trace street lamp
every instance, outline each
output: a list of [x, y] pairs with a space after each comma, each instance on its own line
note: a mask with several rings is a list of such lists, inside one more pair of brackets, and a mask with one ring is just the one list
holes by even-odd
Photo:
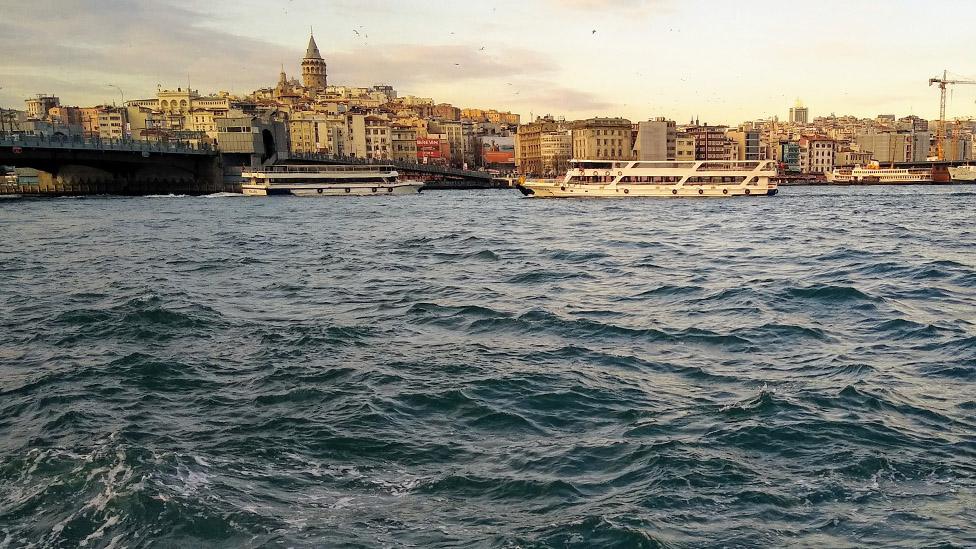
[[119, 90], [121, 98], [121, 106], [125, 108], [124, 93], [121, 87], [113, 84], [106, 84], [110, 87], [113, 87]]

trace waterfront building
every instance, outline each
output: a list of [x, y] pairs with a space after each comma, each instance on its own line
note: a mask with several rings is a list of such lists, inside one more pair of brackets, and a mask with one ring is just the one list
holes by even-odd
[[857, 134], [855, 141], [861, 150], [868, 150], [874, 153], [872, 159], [882, 163], [915, 162], [925, 161], [928, 157], [931, 138], [931, 132], [898, 132], [886, 131], [882, 132], [871, 131]]
[[736, 153], [734, 143], [727, 138], [726, 134], [727, 126], [713, 126], [696, 124], [686, 128], [686, 132], [695, 137], [696, 160], [736, 160]]
[[803, 170], [800, 159], [800, 148], [799, 143], [791, 141], [782, 141], [779, 145], [780, 152], [777, 156], [786, 172], [799, 173]]
[[764, 160], [767, 158], [765, 149], [762, 145], [759, 130], [743, 125], [737, 129], [728, 131], [728, 137], [735, 141], [736, 157], [739, 160]]
[[827, 137], [817, 136], [805, 136], [799, 140], [801, 172], [809, 174], [825, 174], [834, 170], [834, 162], [835, 142]]
[[862, 166], [866, 165], [871, 161], [872, 151], [861, 151], [849, 146], [841, 146], [835, 153], [835, 158], [834, 163], [835, 167], [845, 167]]
[[328, 145], [329, 125], [328, 116], [324, 114], [310, 113], [303, 112], [295, 114], [288, 122], [290, 140], [289, 145], [290, 152], [299, 154], [320, 153], [331, 152]]
[[562, 175], [567, 171], [573, 154], [573, 139], [571, 130], [556, 130], [543, 133], [539, 136], [539, 152], [541, 163], [540, 174], [553, 177]]
[[515, 138], [515, 161], [517, 169], [520, 173], [528, 175], [542, 175], [544, 171], [541, 153], [541, 141], [542, 135], [564, 129], [564, 123], [558, 122], [551, 117], [540, 117], [536, 121], [518, 126]]
[[696, 140], [694, 136], [683, 132], [681, 133], [676, 133], [675, 140], [675, 160], [680, 161], [694, 161], [696, 153]]
[[972, 150], [972, 138], [956, 137], [946, 137], [943, 146], [945, 161], [968, 161], [973, 159]]
[[661, 117], [652, 120], [639, 122], [636, 126], [636, 135], [634, 139], [634, 158], [639, 160], [654, 161], [676, 160], [676, 126], [675, 122]]
[[395, 124], [390, 128], [392, 157], [394, 161], [405, 162], [417, 162], [417, 146], [416, 144], [418, 136], [417, 127]]
[[305, 56], [302, 61], [301, 65], [302, 71], [302, 81], [305, 89], [311, 92], [325, 91], [327, 87], [327, 66], [318, 49], [313, 36], [310, 36]]
[[450, 164], [459, 167], [463, 166], [467, 146], [465, 137], [464, 126], [461, 121], [445, 120], [432, 120], [428, 122], [428, 133], [435, 134], [443, 134], [450, 146], [450, 155], [448, 159]]
[[578, 160], [627, 160], [633, 157], [633, 146], [632, 125], [629, 120], [621, 118], [592, 118], [576, 122], [573, 126], [572, 132], [573, 138], [573, 157]]
[[366, 115], [358, 112], [347, 112], [345, 115], [345, 138], [343, 148], [345, 155], [362, 159], [366, 159], [368, 155], [366, 139]]
[[390, 141], [390, 135], [391, 131], [389, 122], [386, 118], [374, 115], [367, 115], [364, 120], [366, 154], [366, 158], [377, 160], [391, 160]]

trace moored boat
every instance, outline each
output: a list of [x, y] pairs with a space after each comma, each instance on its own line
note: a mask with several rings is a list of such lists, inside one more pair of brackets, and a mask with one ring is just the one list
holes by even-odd
[[941, 167], [921, 167], [899, 168], [892, 167], [886, 168], [881, 167], [878, 162], [872, 162], [864, 166], [838, 168], [826, 174], [827, 182], [831, 184], [844, 185], [892, 185], [933, 184], [950, 183], [949, 171]]
[[962, 182], [969, 183], [976, 182], [976, 165], [966, 165], [949, 168], [950, 175], [953, 182]]
[[400, 181], [398, 172], [391, 166], [377, 165], [277, 165], [261, 168], [245, 168], [242, 172], [242, 194], [253, 196], [283, 195], [306, 196], [362, 196], [416, 194], [422, 190], [423, 183], [415, 181]]
[[777, 183], [771, 179], [777, 175], [775, 160], [750, 161], [625, 161], [575, 160], [570, 162], [570, 168], [562, 179], [538, 180], [521, 180], [516, 186], [524, 195], [543, 198], [672, 197], [705, 197], [772, 196], [778, 192]]

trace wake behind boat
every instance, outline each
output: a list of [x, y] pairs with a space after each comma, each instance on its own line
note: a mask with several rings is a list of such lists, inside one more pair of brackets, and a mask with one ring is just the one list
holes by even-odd
[[570, 168], [562, 180], [536, 180], [522, 181], [516, 186], [524, 195], [543, 198], [672, 197], [704, 197], [771, 196], [777, 193], [777, 183], [770, 180], [777, 175], [776, 161], [617, 161], [575, 160], [570, 162]]
[[242, 172], [242, 193], [251, 196], [286, 195], [303, 196], [358, 196], [415, 194], [421, 191], [424, 183], [415, 181], [399, 181], [399, 174], [392, 166], [380, 165], [276, 165], [263, 168], [245, 168]]

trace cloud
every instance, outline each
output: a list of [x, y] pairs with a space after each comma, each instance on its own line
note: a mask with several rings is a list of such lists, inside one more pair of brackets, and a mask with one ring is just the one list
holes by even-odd
[[[300, 59], [304, 52], [306, 36], [296, 36], [292, 48], [233, 33], [237, 28], [216, 16], [199, 12], [193, 3], [182, 0], [135, 2], [127, 0], [37, 0], [6, 6], [0, 24], [0, 51], [8, 52], [0, 66], [0, 104], [22, 108], [24, 98], [35, 93], [54, 93], [67, 105], [90, 105], [119, 100], [119, 92], [108, 84], [122, 86], [127, 100], [153, 96], [157, 83], [167, 88], [189, 84], [205, 93], [220, 90], [246, 92], [274, 84], [282, 64], [290, 76], [298, 76]], [[425, 96], [466, 106], [506, 109], [523, 106], [527, 109], [547, 109], [555, 112], [598, 111], [610, 105], [591, 92], [572, 88], [560, 83], [560, 67], [555, 59], [528, 48], [451, 44], [381, 43], [383, 37], [371, 36], [372, 40], [346, 49], [324, 51], [331, 83], [351, 85], [392, 84], [403, 93]], [[517, 94], [504, 82], [514, 82], [521, 91]], [[337, 4], [334, 9], [347, 9], [346, 4]]]
[[[295, 62], [300, 51], [204, 27], [206, 18], [189, 9], [170, 4], [113, 0], [101, 0], [93, 5], [79, 0], [40, 1], [8, 5], [0, 25], [0, 51], [7, 52], [1, 71], [5, 97], [15, 93], [22, 97], [40, 91], [62, 93], [66, 102], [98, 102], [117, 93], [106, 85], [112, 82], [125, 88], [127, 99], [154, 92], [156, 83], [175, 87], [189, 78], [195, 88], [220, 89], [231, 84], [240, 89], [251, 89], [273, 82], [280, 62]], [[75, 82], [69, 89], [46, 89], [53, 81]], [[98, 88], [105, 88], [106, 94], [97, 93]]]
[[624, 11], [635, 12], [647, 12], [653, 10], [660, 10], [669, 7], [670, 0], [550, 0], [550, 4], [557, 8], [568, 8], [587, 11], [614, 12]]
[[546, 57], [529, 50], [519, 49], [510, 49], [490, 55], [470, 46], [447, 45], [384, 44], [380, 46], [364, 46], [351, 51], [329, 53], [327, 57], [330, 79], [338, 83], [348, 84], [374, 82], [387, 82], [406, 87], [421, 87], [424, 83], [437, 84], [489, 78], [508, 78], [521, 75], [542, 74], [553, 70], [555, 64]]
[[507, 101], [528, 108], [545, 111], [554, 114], [572, 114], [605, 112], [616, 105], [604, 99], [592, 92], [572, 88], [545, 80], [530, 79], [512, 82], [513, 96]]

